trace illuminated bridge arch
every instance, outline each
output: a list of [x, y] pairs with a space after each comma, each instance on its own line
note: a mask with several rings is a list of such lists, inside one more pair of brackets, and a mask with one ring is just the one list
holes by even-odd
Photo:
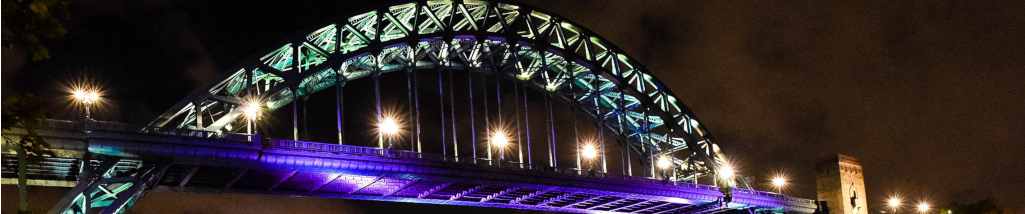
[[[403, 4], [382, 8], [353, 16], [341, 17], [314, 28], [292, 35], [275, 45], [246, 59], [225, 73], [220, 81], [197, 90], [153, 122], [153, 126], [202, 129], [209, 131], [245, 131], [240, 124], [246, 123], [242, 116], [244, 100], [256, 98], [266, 103], [266, 107], [273, 110], [291, 103], [294, 99], [337, 85], [365, 77], [375, 77], [384, 73], [436, 69], [482, 72], [496, 75], [507, 80], [522, 82], [529, 88], [545, 92], [570, 105], [583, 109], [606, 129], [626, 142], [634, 153], [647, 157], [649, 148], [653, 154], [686, 153], [674, 159], [680, 173], [692, 178], [713, 174], [726, 160], [703, 125], [669, 88], [634, 59], [595, 33], [557, 15], [527, 6], [504, 3], [466, 0], [462, 1], [431, 1]], [[739, 177], [739, 185], [746, 187], [746, 183]]]

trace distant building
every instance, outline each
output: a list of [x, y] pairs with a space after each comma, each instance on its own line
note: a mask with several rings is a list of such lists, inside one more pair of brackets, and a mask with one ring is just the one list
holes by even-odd
[[818, 161], [816, 165], [817, 175], [816, 179], [818, 200], [826, 204], [830, 214], [868, 214], [866, 195], [862, 167], [856, 158], [847, 155], [840, 154], [825, 158]]

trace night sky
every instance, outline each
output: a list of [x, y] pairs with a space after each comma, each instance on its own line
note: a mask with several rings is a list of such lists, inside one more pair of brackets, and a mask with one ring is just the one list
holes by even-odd
[[[754, 186], [767, 191], [768, 176], [780, 170], [792, 177], [787, 194], [815, 199], [813, 161], [838, 152], [858, 157], [864, 167], [870, 210], [881, 210], [888, 195], [901, 194], [908, 200], [926, 200], [938, 205], [952, 201], [971, 202], [990, 197], [1025, 214], [1025, 164], [1020, 155], [1025, 153], [1025, 12], [1025, 1], [963, 1], [941, 0], [903, 1], [594, 1], [531, 1], [527, 4], [561, 15], [603, 36], [646, 66], [686, 103], [718, 139], [719, 144]], [[332, 17], [350, 15], [405, 1], [363, 1], [359, 6], [346, 1], [298, 1], [294, 2], [226, 1], [93, 0], [72, 2], [69, 35], [48, 44], [54, 59], [34, 63], [18, 48], [3, 48], [3, 94], [33, 93], [48, 97], [67, 97], [61, 86], [85, 76], [103, 84], [107, 103], [95, 117], [102, 120], [146, 124], [200, 86], [214, 80], [219, 73], [298, 30], [312, 27]], [[284, 209], [256, 209], [270, 204], [310, 207], [312, 213], [351, 212], [355, 213], [398, 212], [402, 209], [435, 209], [439, 206], [261, 196], [151, 194], [136, 206], [139, 213], [207, 213], [290, 212]], [[52, 118], [73, 118], [81, 112], [68, 111], [65, 99], [46, 99]], [[10, 186], [4, 185], [4, 213], [10, 207]], [[457, 208], [445, 211], [458, 212], [482, 212], [482, 208]], [[186, 208], [210, 202], [223, 205]], [[249, 212], [225, 207], [250, 207]]]

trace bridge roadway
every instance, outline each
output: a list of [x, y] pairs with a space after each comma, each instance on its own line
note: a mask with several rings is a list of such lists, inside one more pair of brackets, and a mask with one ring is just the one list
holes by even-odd
[[[759, 191], [609, 174], [580, 172], [570, 169], [532, 166], [509, 162], [501, 163], [478, 159], [448, 157], [440, 155], [336, 144], [270, 139], [238, 134], [142, 127], [106, 122], [92, 122], [87, 130], [81, 123], [65, 121], [49, 121], [41, 135], [49, 141], [58, 157], [49, 157], [42, 163], [28, 166], [29, 185], [72, 186], [81, 181], [90, 167], [81, 167], [86, 161], [94, 168], [110, 157], [124, 158], [112, 167], [114, 171], [132, 173], [141, 170], [142, 162], [161, 162], [170, 164], [158, 179], [151, 191], [262, 194], [284, 195], [504, 208], [570, 212], [665, 213], [708, 213], [731, 210], [742, 210], [811, 213], [815, 210], [814, 201]], [[16, 184], [17, 159], [11, 147], [5, 142], [3, 152], [3, 184]], [[2, 134], [15, 139], [25, 131], [16, 129]]]

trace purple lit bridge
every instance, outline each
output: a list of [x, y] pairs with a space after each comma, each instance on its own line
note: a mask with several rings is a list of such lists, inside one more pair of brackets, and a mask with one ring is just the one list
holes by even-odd
[[[56, 153], [38, 164], [19, 161], [9, 143], [4, 144], [3, 183], [16, 183], [18, 175], [27, 177], [29, 185], [70, 186], [74, 188], [50, 213], [122, 213], [147, 191], [270, 194], [571, 212], [656, 213], [779, 212], [812, 213], [816, 207], [814, 201], [753, 190], [739, 173], [735, 171], [710, 132], [668, 87], [633, 58], [593, 32], [562, 17], [528, 6], [482, 1], [418, 1], [336, 18], [292, 35], [226, 70], [220, 78], [197, 90], [145, 127], [86, 119], [82, 121], [46, 121], [37, 127]], [[3, 132], [5, 139], [19, 139], [26, 129]], [[19, 165], [27, 167], [24, 174], [17, 173]]]
[[[73, 191], [50, 213], [77, 213], [82, 210], [122, 211], [146, 191], [266, 194], [490, 207], [569, 212], [673, 213], [705, 213], [741, 209], [811, 213], [815, 208], [814, 202], [760, 191], [601, 173], [597, 172], [581, 174], [572, 169], [529, 166], [511, 162], [491, 163], [484, 159], [475, 159], [366, 147], [275, 139], [261, 142], [258, 135], [250, 135], [140, 127], [117, 123], [95, 122], [48, 121], [41, 135], [50, 141], [58, 157], [47, 157], [42, 163], [29, 165], [28, 176], [30, 185], [74, 187]], [[18, 163], [14, 156], [5, 152], [3, 170], [5, 184], [14, 183], [12, 174]], [[15, 138], [24, 132], [20, 128], [5, 134]]]

